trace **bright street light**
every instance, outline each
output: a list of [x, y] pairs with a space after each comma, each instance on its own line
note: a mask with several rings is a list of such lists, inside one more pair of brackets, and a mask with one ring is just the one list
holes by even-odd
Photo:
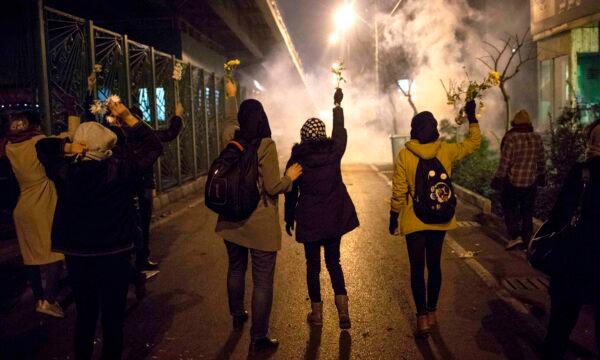
[[336, 11], [334, 21], [335, 19], [335, 24], [338, 30], [342, 31], [346, 31], [353, 23], [356, 17], [352, 4], [348, 3]]
[[331, 45], [338, 43], [339, 39], [339, 36], [337, 32], [333, 32], [335, 33], [330, 34], [329, 39], [328, 39], [330, 44], [333, 44]]

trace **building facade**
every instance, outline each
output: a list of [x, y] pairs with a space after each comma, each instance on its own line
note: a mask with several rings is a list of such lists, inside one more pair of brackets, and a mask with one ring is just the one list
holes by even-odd
[[586, 122], [594, 121], [597, 116], [600, 106], [600, 0], [531, 0], [531, 27], [533, 38], [537, 45], [538, 63], [538, 110], [540, 118], [554, 119], [560, 115], [564, 107], [578, 105], [581, 110], [581, 121]]

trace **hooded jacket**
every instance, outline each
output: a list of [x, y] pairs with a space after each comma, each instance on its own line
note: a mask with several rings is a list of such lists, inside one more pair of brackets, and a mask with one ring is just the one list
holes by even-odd
[[293, 147], [292, 154], [287, 167], [299, 162], [303, 169], [303, 174], [293, 185], [292, 190], [285, 195], [285, 220], [287, 224], [293, 224], [296, 220], [296, 241], [303, 243], [338, 238], [359, 226], [359, 222], [354, 205], [343, 182], [341, 170], [341, 161], [347, 145], [347, 132], [344, 126], [344, 117], [342, 108], [335, 108], [333, 114], [333, 129], [331, 139], [304, 142]]
[[134, 240], [141, 235], [138, 219], [138, 215], [134, 202], [134, 194], [141, 174], [157, 160], [162, 146], [150, 127], [140, 123], [128, 133], [144, 140], [136, 147], [123, 144], [114, 149], [112, 156], [100, 161], [93, 160], [77, 161], [64, 156], [64, 140], [52, 138], [42, 139], [36, 145], [38, 156], [46, 171], [47, 176], [55, 183], [58, 194], [58, 198], [52, 229], [52, 247], [54, 251], [74, 256], [100, 256], [124, 252], [132, 249]]
[[434, 230], [447, 231], [457, 228], [456, 218], [445, 224], [426, 224], [419, 220], [414, 211], [412, 196], [414, 195], [416, 171], [420, 159], [428, 159], [437, 158], [451, 177], [452, 173], [452, 166], [454, 162], [463, 158], [472, 153], [479, 148], [481, 140], [480, 128], [478, 123], [471, 123], [469, 127], [469, 134], [463, 143], [449, 143], [439, 140], [433, 142], [422, 144], [417, 140], [410, 140], [399, 153], [395, 163], [391, 203], [391, 210], [400, 214], [399, 229], [401, 234], [405, 235], [419, 231]]

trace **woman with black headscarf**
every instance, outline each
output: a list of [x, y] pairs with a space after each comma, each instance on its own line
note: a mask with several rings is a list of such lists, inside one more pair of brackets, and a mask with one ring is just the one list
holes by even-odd
[[[302, 174], [300, 165], [291, 166], [282, 178], [280, 174], [276, 144], [271, 138], [271, 132], [266, 114], [260, 102], [253, 99], [246, 100], [241, 103], [239, 111], [236, 111], [235, 86], [232, 82], [228, 82], [226, 88], [227, 121], [223, 134], [223, 145], [234, 139], [242, 139], [247, 143], [256, 144], [259, 168], [259, 176], [258, 180], [261, 192], [261, 199], [256, 209], [248, 219], [241, 221], [233, 221], [220, 216], [216, 226], [216, 233], [224, 239], [229, 259], [228, 278], [227, 282], [229, 306], [235, 330], [241, 330], [248, 317], [244, 304], [245, 276], [249, 252], [252, 258], [252, 274], [253, 284], [252, 305], [251, 350], [256, 351], [275, 349], [278, 345], [278, 341], [268, 337], [269, 319], [272, 305], [274, 272], [277, 252], [281, 247], [281, 230], [278, 207], [278, 196], [290, 190], [293, 182]], [[237, 123], [234, 117], [228, 118], [237, 112]]]

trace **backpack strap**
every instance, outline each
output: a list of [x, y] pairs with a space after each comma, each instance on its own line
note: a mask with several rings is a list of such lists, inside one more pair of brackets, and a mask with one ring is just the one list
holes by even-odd
[[239, 142], [235, 140], [230, 140], [227, 145], [233, 145], [239, 149], [242, 153], [244, 150], [244, 146]]

